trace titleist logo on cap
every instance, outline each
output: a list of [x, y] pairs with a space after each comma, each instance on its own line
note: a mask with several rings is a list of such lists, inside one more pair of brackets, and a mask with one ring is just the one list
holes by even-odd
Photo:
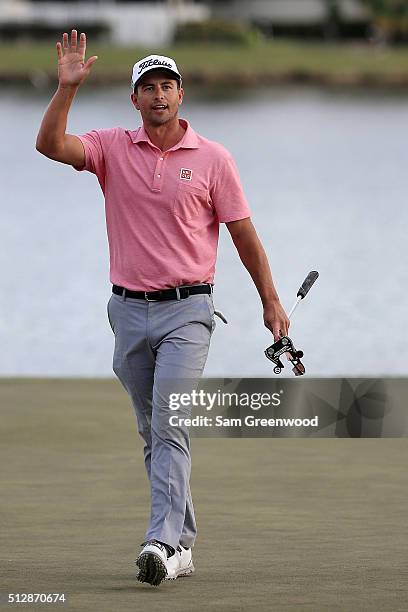
[[181, 85], [181, 75], [173, 58], [159, 55], [151, 55], [143, 58], [133, 66], [131, 85], [133, 90], [140, 79], [142, 79], [148, 72], [156, 70], [163, 70], [171, 72]]
[[157, 59], [151, 59], [147, 61], [144, 61], [140, 64], [138, 74], [139, 74], [146, 68], [151, 66], [156, 65], [164, 66], [170, 69], [173, 69], [173, 66], [169, 63], [165, 61], [161, 61]]

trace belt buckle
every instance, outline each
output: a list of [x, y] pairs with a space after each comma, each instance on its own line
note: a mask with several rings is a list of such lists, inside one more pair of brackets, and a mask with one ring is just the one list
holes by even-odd
[[153, 299], [155, 298], [151, 299], [148, 296], [148, 292], [144, 291], [146, 292], [144, 292], [145, 300], [149, 302], [155, 302], [160, 300]]

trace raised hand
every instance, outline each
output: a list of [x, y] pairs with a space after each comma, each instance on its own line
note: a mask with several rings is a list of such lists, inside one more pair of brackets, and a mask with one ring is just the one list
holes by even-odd
[[69, 44], [68, 34], [64, 32], [62, 44], [58, 41], [56, 44], [58, 59], [58, 72], [59, 84], [62, 86], [79, 86], [88, 76], [91, 70], [93, 63], [97, 60], [97, 56], [91, 56], [85, 64], [86, 38], [85, 32], [80, 34], [79, 45], [77, 39], [77, 31], [72, 29], [71, 36], [71, 43]]

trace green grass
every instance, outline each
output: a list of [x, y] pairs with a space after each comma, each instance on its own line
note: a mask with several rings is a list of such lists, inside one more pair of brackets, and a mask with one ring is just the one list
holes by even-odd
[[[265, 41], [250, 47], [245, 47], [214, 45], [180, 45], [162, 49], [107, 46], [89, 43], [87, 57], [96, 54], [99, 58], [93, 69], [93, 73], [99, 77], [112, 76], [117, 80], [129, 78], [131, 66], [138, 58], [155, 51], [174, 57], [186, 76], [200, 75], [203, 79], [226, 75], [243, 77], [264, 76], [277, 76], [289, 73], [305, 73], [309, 75], [347, 76], [370, 75], [385, 77], [408, 74], [408, 47], [378, 48], [367, 45], [352, 45], [296, 42], [292, 41]], [[31, 72], [40, 70], [55, 76], [57, 63], [55, 45], [51, 42], [39, 44], [0, 44], [0, 74], [15, 74], [23, 76]]]
[[[149, 516], [149, 488], [144, 469], [142, 445], [129, 399], [117, 380], [35, 380], [1, 379], [0, 400], [2, 423], [0, 448], [2, 524], [0, 536], [2, 593], [66, 593], [69, 610], [80, 612], [123, 612], [177, 610], [191, 612], [394, 612], [406, 610], [407, 594], [406, 566], [407, 540], [406, 507], [408, 444], [406, 439], [225, 439], [192, 439], [192, 488], [199, 531], [194, 553], [196, 572], [192, 577], [162, 584], [158, 589], [136, 582], [134, 560], [140, 549]], [[60, 610], [60, 606], [44, 606], [40, 609]], [[39, 606], [18, 606], [32, 611]]]

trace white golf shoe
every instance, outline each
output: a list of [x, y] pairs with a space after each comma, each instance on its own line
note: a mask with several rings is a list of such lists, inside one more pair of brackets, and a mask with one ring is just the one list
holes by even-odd
[[167, 574], [164, 580], [175, 580], [176, 578], [191, 575], [194, 571], [194, 567], [192, 559], [192, 553], [191, 548], [185, 548], [181, 546], [178, 546], [175, 552], [172, 556], [167, 559], [166, 568], [167, 566]]
[[154, 586], [158, 586], [166, 577], [167, 573], [167, 566], [168, 560], [166, 547], [159, 542], [153, 540], [146, 543], [135, 563], [139, 569], [139, 572], [137, 576], [138, 581], [142, 582], [146, 582]]

